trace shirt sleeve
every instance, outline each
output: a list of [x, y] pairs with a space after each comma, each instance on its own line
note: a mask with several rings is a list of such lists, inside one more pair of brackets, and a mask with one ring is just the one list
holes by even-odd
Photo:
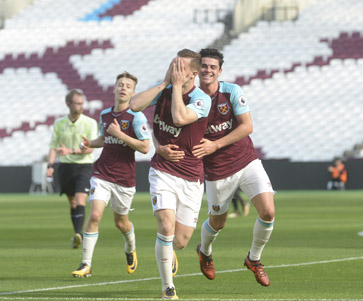
[[90, 131], [90, 135], [89, 139], [92, 140], [96, 139], [98, 136], [98, 125], [96, 120], [92, 119], [91, 118]]
[[237, 116], [245, 113], [250, 112], [250, 110], [247, 99], [242, 88], [241, 87], [237, 85], [233, 85], [233, 88], [231, 92], [231, 101], [234, 113]]
[[139, 140], [146, 140], [150, 139], [150, 131], [148, 125], [147, 119], [145, 115], [141, 112], [138, 112], [134, 117], [132, 126], [136, 136]]
[[105, 136], [103, 124], [102, 117], [102, 112], [99, 119], [99, 133], [101, 136]]
[[207, 94], [203, 93], [199, 93], [197, 94], [192, 96], [190, 102], [186, 107], [197, 113], [198, 119], [204, 117], [208, 117], [211, 106], [211, 99]]
[[58, 147], [59, 146], [58, 139], [58, 133], [57, 135], [58, 129], [58, 122], [55, 122], [53, 126], [53, 130], [51, 140], [49, 146], [49, 147], [54, 149]]

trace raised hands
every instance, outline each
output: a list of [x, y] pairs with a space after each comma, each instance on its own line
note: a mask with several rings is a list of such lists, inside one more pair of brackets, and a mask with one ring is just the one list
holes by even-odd
[[171, 77], [171, 81], [173, 85], [178, 85], [182, 86], [189, 78], [185, 68], [184, 62], [182, 58], [178, 57], [177, 57], [173, 60], [172, 65], [172, 70]]

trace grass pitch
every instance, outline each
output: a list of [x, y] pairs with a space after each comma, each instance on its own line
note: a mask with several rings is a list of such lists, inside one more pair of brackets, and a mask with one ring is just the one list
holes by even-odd
[[[197, 228], [187, 248], [177, 252], [179, 261], [179, 271], [174, 280], [179, 298], [186, 300], [235, 300], [260, 299], [363, 299], [363, 238], [356, 233], [363, 230], [363, 191], [328, 192], [324, 191], [281, 191], [275, 195], [276, 215], [274, 231], [261, 259], [272, 283], [268, 288], [257, 284], [252, 273], [243, 267], [243, 261], [250, 247], [253, 227], [257, 214], [252, 206], [250, 216], [228, 220], [226, 228], [221, 232], [213, 247], [213, 257], [217, 273], [215, 280], [210, 281], [200, 273], [198, 259], [195, 248], [200, 239], [200, 227], [207, 216], [206, 200], [204, 200]], [[156, 228], [148, 193], [137, 193], [133, 203], [135, 210], [129, 215], [135, 227], [139, 265], [137, 271], [131, 275], [126, 273], [123, 237], [113, 225], [112, 210], [107, 207], [100, 225], [100, 236], [94, 252], [92, 278], [74, 279], [70, 273], [78, 267], [82, 259], [82, 249], [71, 249], [71, 239], [73, 232], [69, 214], [69, 206], [64, 196], [52, 195], [0, 194], [0, 300], [159, 300], [161, 296], [161, 286], [154, 251]]]

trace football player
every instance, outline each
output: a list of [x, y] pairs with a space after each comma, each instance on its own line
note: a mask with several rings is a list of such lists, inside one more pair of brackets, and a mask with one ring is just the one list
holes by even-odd
[[83, 237], [83, 259], [79, 268], [71, 273], [76, 277], [91, 277], [91, 264], [94, 249], [99, 236], [99, 224], [105, 208], [109, 203], [114, 213], [115, 226], [121, 231], [125, 241], [126, 269], [128, 273], [134, 273], [137, 267], [136, 243], [133, 223], [129, 220], [128, 215], [135, 192], [136, 178], [135, 150], [145, 154], [149, 151], [149, 142], [150, 136], [145, 115], [141, 112], [135, 113], [129, 109], [130, 98], [135, 94], [135, 87], [137, 83], [137, 78], [129, 73], [125, 72], [117, 76], [114, 88], [115, 105], [102, 111], [99, 122], [100, 126], [100, 136], [94, 140], [90, 140], [85, 137], [80, 147], [86, 152], [89, 148], [103, 148], [101, 155], [94, 165], [92, 176], [90, 181], [91, 187], [90, 194], [91, 210]]

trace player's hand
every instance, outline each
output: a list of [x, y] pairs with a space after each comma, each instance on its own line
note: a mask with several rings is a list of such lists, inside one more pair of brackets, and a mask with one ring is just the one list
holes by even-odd
[[61, 144], [61, 146], [57, 148], [56, 149], [59, 155], [61, 156], [65, 156], [72, 153], [72, 149], [67, 148], [64, 144]]
[[47, 171], [46, 175], [47, 177], [48, 178], [52, 178], [53, 176], [54, 170], [53, 166], [52, 168], [48, 168]]
[[82, 139], [83, 139], [81, 143], [80, 144], [80, 149], [82, 152], [83, 154], [88, 148], [92, 147], [90, 146], [90, 142], [88, 138], [83, 136]]
[[107, 132], [111, 135], [119, 139], [122, 134], [120, 126], [115, 117], [113, 123], [111, 123], [107, 129]]
[[165, 85], [166, 88], [171, 82], [171, 76], [173, 67], [173, 63], [175, 59], [173, 59], [169, 66], [169, 67], [165, 75], [163, 82]]
[[214, 153], [217, 149], [217, 147], [214, 141], [211, 141], [207, 139], [203, 138], [200, 142], [202, 143], [193, 147], [193, 152], [192, 152], [196, 157], [201, 158], [207, 155]]
[[177, 150], [179, 149], [179, 146], [172, 144], [168, 144], [166, 145], [159, 145], [161, 146], [157, 147], [156, 152], [166, 160], [171, 162], [176, 163], [183, 159], [185, 155], [184, 151]]
[[177, 57], [174, 61], [173, 63], [171, 77], [171, 81], [174, 86], [182, 86], [188, 79], [188, 77], [185, 70], [185, 66], [183, 61], [181, 58]]

